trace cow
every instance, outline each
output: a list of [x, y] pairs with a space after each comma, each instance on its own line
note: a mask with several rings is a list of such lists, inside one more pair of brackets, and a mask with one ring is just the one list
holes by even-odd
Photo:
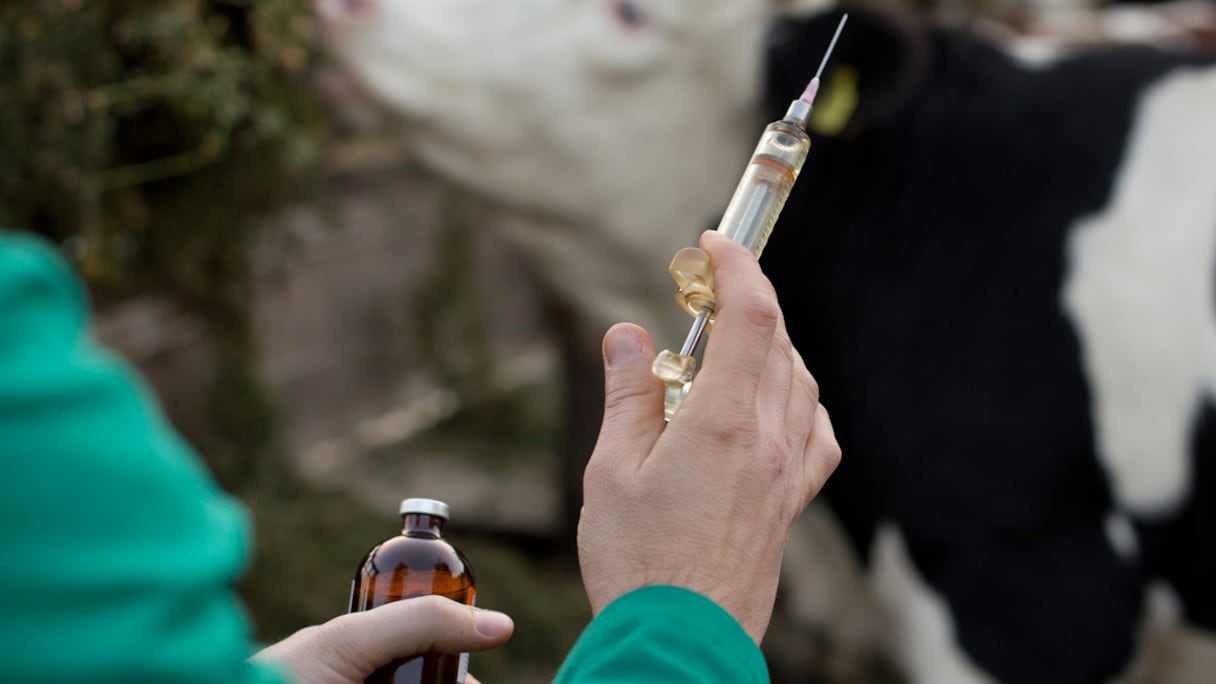
[[[1091, 51], [1031, 65], [967, 33], [855, 14], [834, 59], [852, 92], [837, 97], [858, 104], [843, 128], [819, 136], [761, 262], [781, 297], [793, 341], [818, 379], [848, 458], [825, 492], [859, 552], [889, 553], [892, 543], [906, 551], [922, 578], [944, 601], [963, 652], [980, 671], [1006, 684], [1105, 681], [1125, 669], [1137, 635], [1146, 582], [1160, 579], [1175, 591], [1190, 625], [1216, 632], [1216, 433], [1216, 54], [1129, 48]], [[782, 24], [769, 57], [768, 114], [777, 116], [805, 76], [805, 64], [830, 36], [833, 16]]]
[[[1212, 553], [1201, 542], [1212, 515], [1214, 251], [1213, 126], [1212, 57], [1132, 48], [1022, 60], [966, 32], [923, 25], [915, 19], [856, 11], [825, 81], [811, 155], [762, 261], [779, 293], [797, 346], [819, 380], [848, 458], [826, 493], [859, 554], [868, 558], [906, 633], [905, 663], [916, 682], [1090, 682], [1107, 680], [1128, 667], [1150, 582], [1171, 585], [1191, 625], [1212, 630], [1210, 600], [1200, 579], [1211, 571]], [[549, 287], [579, 313], [569, 347], [592, 351], [605, 325], [631, 319], [652, 330], [660, 347], [677, 345], [688, 323], [675, 312], [665, 263], [722, 209], [760, 127], [801, 90], [827, 42], [823, 29], [837, 18], [820, 4], [751, 0], [477, 1], [319, 0], [334, 50], [372, 92], [408, 116], [421, 160], [501, 206], [505, 228]], [[596, 371], [578, 374], [594, 402]], [[570, 482], [582, 466], [572, 457]]]
[[613, 321], [634, 320], [671, 345], [681, 341], [686, 322], [653, 302], [670, 302], [674, 287], [665, 267], [675, 251], [694, 242], [731, 190], [754, 139], [760, 99], [764, 31], [777, 10], [797, 3], [766, 0], [703, 3], [692, 0], [517, 0], [506, 4], [481, 0], [317, 0], [332, 50], [372, 93], [408, 120], [416, 156], [426, 165], [470, 188], [495, 205], [503, 228], [546, 285], [580, 311], [579, 333], [594, 344]]

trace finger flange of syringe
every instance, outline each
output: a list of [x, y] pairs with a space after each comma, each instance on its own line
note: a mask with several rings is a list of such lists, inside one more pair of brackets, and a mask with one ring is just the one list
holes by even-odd
[[[719, 224], [717, 230], [759, 258], [808, 155], [811, 143], [807, 128], [822, 73], [848, 18], [847, 13], [842, 18], [815, 75], [799, 98], [791, 103], [783, 118], [770, 124], [765, 128]], [[694, 353], [715, 310], [712, 273], [708, 259], [700, 250], [689, 248], [677, 253], [669, 269], [679, 287], [677, 300], [695, 319], [679, 353], [666, 350], [659, 354], [653, 365], [653, 373], [667, 385], [665, 412], [669, 420], [686, 394], [695, 368]]]

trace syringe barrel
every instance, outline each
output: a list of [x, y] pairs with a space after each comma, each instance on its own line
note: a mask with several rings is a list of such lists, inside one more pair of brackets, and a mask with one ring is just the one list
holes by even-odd
[[747, 248], [756, 258], [760, 257], [782, 208], [807, 157], [811, 142], [805, 130], [796, 123], [780, 119], [766, 127], [717, 229], [731, 239]]

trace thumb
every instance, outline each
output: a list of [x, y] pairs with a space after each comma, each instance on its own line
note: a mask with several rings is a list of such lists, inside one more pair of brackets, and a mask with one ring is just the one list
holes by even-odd
[[596, 447], [596, 453], [633, 454], [640, 460], [647, 454], [662, 432], [664, 426], [663, 411], [664, 385], [652, 374], [651, 367], [655, 354], [654, 345], [646, 331], [634, 324], [620, 323], [609, 329], [603, 340], [603, 352], [605, 363], [605, 402], [603, 423]]
[[399, 658], [408, 658], [429, 652], [452, 653], [486, 650], [505, 643], [513, 631], [513, 621], [503, 613], [474, 608], [440, 596], [424, 596], [391, 603], [368, 611], [340, 616], [314, 628], [302, 631], [265, 651], [258, 657], [280, 661], [302, 682], [339, 681], [361, 681], [377, 669]]

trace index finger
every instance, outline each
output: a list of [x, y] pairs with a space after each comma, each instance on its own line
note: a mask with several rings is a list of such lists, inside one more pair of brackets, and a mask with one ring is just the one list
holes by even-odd
[[717, 305], [715, 320], [705, 354], [703, 371], [697, 376], [699, 383], [719, 386], [741, 396], [754, 396], [781, 318], [775, 292], [750, 252], [716, 231], [708, 231], [701, 237], [701, 246], [710, 254], [714, 275], [714, 292]]

